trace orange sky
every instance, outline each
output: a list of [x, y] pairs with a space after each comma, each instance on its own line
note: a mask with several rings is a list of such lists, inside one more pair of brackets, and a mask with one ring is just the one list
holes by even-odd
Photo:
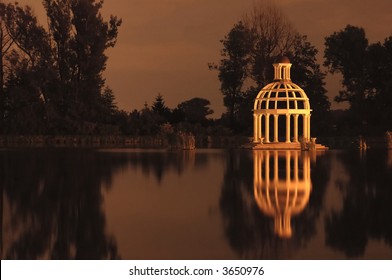
[[[194, 97], [201, 97], [209, 99], [215, 112], [215, 117], [219, 117], [224, 110], [217, 73], [209, 71], [207, 64], [211, 62], [218, 62], [220, 58], [221, 40], [230, 29], [257, 0], [106, 0], [103, 9], [103, 15], [114, 14], [121, 18], [123, 22], [116, 47], [108, 52], [109, 59], [105, 75], [108, 85], [114, 90], [119, 108], [126, 110], [141, 109], [146, 101], [150, 106], [157, 95], [161, 93], [166, 101], [166, 105], [173, 109], [178, 103]], [[276, 0], [298, 31], [305, 36], [323, 53], [324, 38], [333, 32], [341, 30], [348, 24], [364, 27], [370, 42], [382, 41], [387, 37], [392, 35], [392, 0]], [[40, 0], [19, 0], [18, 3], [31, 5], [41, 19], [41, 23], [46, 23], [41, 2]], [[327, 87], [330, 96], [337, 95], [339, 77], [327, 77]]]

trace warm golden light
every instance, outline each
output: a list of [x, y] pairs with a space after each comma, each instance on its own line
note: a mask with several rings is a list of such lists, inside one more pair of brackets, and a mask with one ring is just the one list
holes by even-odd
[[[324, 150], [328, 148], [316, 143], [316, 138], [311, 137], [310, 130], [311, 110], [309, 99], [303, 89], [299, 86], [291, 81], [290, 69], [292, 65], [286, 56], [280, 58], [277, 62], [273, 64], [274, 70], [274, 81], [263, 87], [256, 97], [254, 102], [253, 115], [253, 149], [268, 150], [290, 149], [291, 150]], [[284, 141], [280, 138], [284, 135], [279, 135], [279, 119], [285, 119], [285, 130]]]
[[292, 151], [254, 151], [254, 194], [257, 205], [264, 214], [269, 216], [273, 216], [275, 220], [275, 233], [283, 238], [288, 238], [292, 236], [291, 223], [291, 217], [302, 212], [309, 201], [311, 189], [310, 168], [310, 156], [308, 152]]
[[[273, 116], [274, 122], [273, 129], [274, 127], [274, 138], [272, 142], [276, 143], [280, 142], [279, 137], [278, 118], [281, 116], [286, 118], [286, 128], [285, 143], [299, 143], [299, 132], [298, 121], [300, 115], [303, 120], [303, 139], [310, 140], [310, 121], [311, 111], [309, 99], [303, 89], [291, 81], [290, 74], [290, 70], [292, 65], [287, 57], [283, 57], [274, 64], [274, 82], [267, 85], [258, 93], [254, 103], [254, 143], [270, 143], [270, 117]], [[291, 142], [291, 118], [294, 121], [293, 138]], [[262, 128], [264, 125], [264, 133]]]

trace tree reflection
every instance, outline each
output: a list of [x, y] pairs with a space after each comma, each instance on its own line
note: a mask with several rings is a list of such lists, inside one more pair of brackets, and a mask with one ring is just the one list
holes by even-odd
[[326, 219], [326, 241], [328, 245], [344, 252], [348, 258], [353, 258], [360, 257], [364, 255], [367, 245], [370, 239], [382, 241], [392, 247], [392, 208], [391, 204], [392, 190], [391, 186], [392, 178], [392, 169], [389, 163], [388, 153], [381, 151], [370, 150], [364, 153], [339, 153], [339, 159], [344, 165], [348, 180], [340, 182], [339, 186], [343, 197], [343, 208], [339, 211], [333, 211]]
[[103, 192], [111, 188], [113, 178], [115, 174], [130, 167], [141, 170], [145, 176], [153, 176], [160, 184], [163, 178], [169, 171], [173, 171], [180, 175], [188, 168], [200, 168], [206, 165], [210, 157], [208, 153], [197, 153], [193, 151], [127, 150], [116, 151], [114, 150], [100, 151], [85, 149], [37, 149], [23, 150], [0, 151], [1, 217], [2, 221], [1, 252], [2, 259], [115, 259], [120, 257], [117, 250], [116, 242], [113, 237], [106, 232], [105, 212], [102, 208], [103, 198]]
[[114, 239], [105, 232], [105, 218], [101, 208], [103, 188], [110, 188], [110, 184], [113, 174], [124, 166], [128, 160], [122, 155], [107, 155], [89, 150], [25, 150], [0, 152], [1, 167], [0, 182], [3, 193], [2, 210], [2, 259], [111, 259], [119, 257]]
[[[301, 158], [300, 162], [307, 166], [311, 156], [306, 153], [299, 154], [287, 153], [276, 153], [276, 157], [272, 159], [266, 155], [271, 152], [261, 151], [253, 152], [245, 151], [241, 153], [232, 152], [228, 155], [220, 205], [223, 216], [226, 235], [233, 249], [238, 253], [241, 258], [262, 259], [280, 259], [290, 258], [295, 251], [306, 245], [310, 238], [316, 234], [316, 222], [319, 217], [326, 185], [328, 181], [329, 160], [325, 160], [323, 156], [317, 157], [317, 165], [314, 157], [311, 166], [312, 171], [309, 184], [313, 184], [312, 194], [308, 197], [304, 196], [306, 205], [297, 216], [292, 217], [292, 223], [290, 227], [290, 238], [281, 238], [285, 235], [283, 231], [276, 230], [274, 221], [260, 205], [260, 196], [267, 197], [266, 186], [260, 176], [270, 175], [276, 186], [287, 186], [282, 182], [290, 178], [295, 180], [296, 176], [305, 182], [304, 176], [308, 176], [303, 168], [295, 165], [296, 156]], [[272, 167], [268, 170], [261, 170], [257, 166], [268, 166], [271, 159]], [[270, 206], [276, 213], [278, 204], [270, 202]], [[288, 175], [286, 168], [287, 163], [291, 164]], [[290, 189], [286, 194], [295, 195]], [[264, 199], [265, 205], [269, 204]], [[270, 181], [269, 187], [273, 186]]]
[[207, 154], [200, 153], [196, 154], [195, 150], [177, 150], [169, 152], [157, 150], [145, 151], [136, 150], [127, 154], [129, 161], [130, 166], [134, 168], [140, 168], [145, 176], [149, 176], [152, 174], [159, 183], [161, 183], [165, 174], [166, 173], [171, 170], [175, 171], [179, 176], [189, 167], [193, 167], [204, 166], [208, 160]]

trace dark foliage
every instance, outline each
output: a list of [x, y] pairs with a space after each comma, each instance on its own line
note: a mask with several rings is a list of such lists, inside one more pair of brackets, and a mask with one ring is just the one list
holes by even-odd
[[329, 69], [331, 73], [338, 73], [342, 74], [343, 78], [342, 82], [343, 88], [335, 99], [338, 102], [348, 102], [350, 106], [348, 113], [349, 114], [350, 126], [348, 133], [352, 134], [379, 135], [384, 134], [385, 131], [392, 130], [392, 96], [391, 92], [392, 86], [392, 37], [386, 38], [384, 43], [369, 44], [364, 28], [348, 25], [343, 30], [334, 33], [325, 39], [325, 64]]
[[222, 118], [225, 122], [234, 132], [250, 135], [253, 128], [253, 115], [252, 115], [254, 100], [261, 88], [273, 80], [273, 70], [272, 65], [279, 56], [285, 55], [289, 57], [293, 65], [293, 81], [301, 86], [309, 96], [313, 110], [313, 128], [316, 136], [328, 132], [329, 128], [328, 117], [330, 104], [326, 95], [324, 78], [326, 74], [321, 71], [316, 59], [317, 49], [307, 41], [306, 36], [300, 36], [292, 27], [280, 10], [275, 6], [271, 5], [255, 6], [253, 11], [245, 16], [243, 21], [237, 22], [222, 41], [223, 47], [221, 54], [222, 58], [218, 65], [210, 64], [210, 69], [218, 71], [221, 84], [221, 91], [224, 97], [224, 104], [228, 110]]
[[1, 22], [0, 20], [1, 65], [0, 94], [1, 132], [5, 134], [80, 134], [99, 133], [104, 126], [112, 125], [117, 113], [113, 92], [105, 86], [103, 75], [106, 65], [107, 57], [104, 52], [115, 45], [121, 20], [111, 15], [109, 22], [102, 18], [100, 11], [103, 5], [103, 1], [76, 0], [67, 1], [59, 0], [44, 0], [43, 4], [47, 14], [49, 26], [48, 32], [40, 25], [29, 6], [22, 7], [18, 3], [12, 4], [0, 3]]

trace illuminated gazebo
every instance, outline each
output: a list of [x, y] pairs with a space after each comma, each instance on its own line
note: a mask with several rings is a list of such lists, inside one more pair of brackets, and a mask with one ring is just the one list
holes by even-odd
[[[258, 94], [254, 103], [254, 135], [253, 137], [254, 149], [304, 149], [306, 142], [309, 148], [312, 139], [314, 149], [316, 149], [315, 138], [311, 139], [310, 135], [310, 127], [311, 111], [309, 99], [303, 89], [291, 81], [290, 74], [291, 63], [287, 57], [283, 56], [274, 65], [274, 81], [263, 88]], [[279, 135], [279, 119], [285, 119], [285, 135]], [[317, 149], [325, 148], [319, 144]]]

